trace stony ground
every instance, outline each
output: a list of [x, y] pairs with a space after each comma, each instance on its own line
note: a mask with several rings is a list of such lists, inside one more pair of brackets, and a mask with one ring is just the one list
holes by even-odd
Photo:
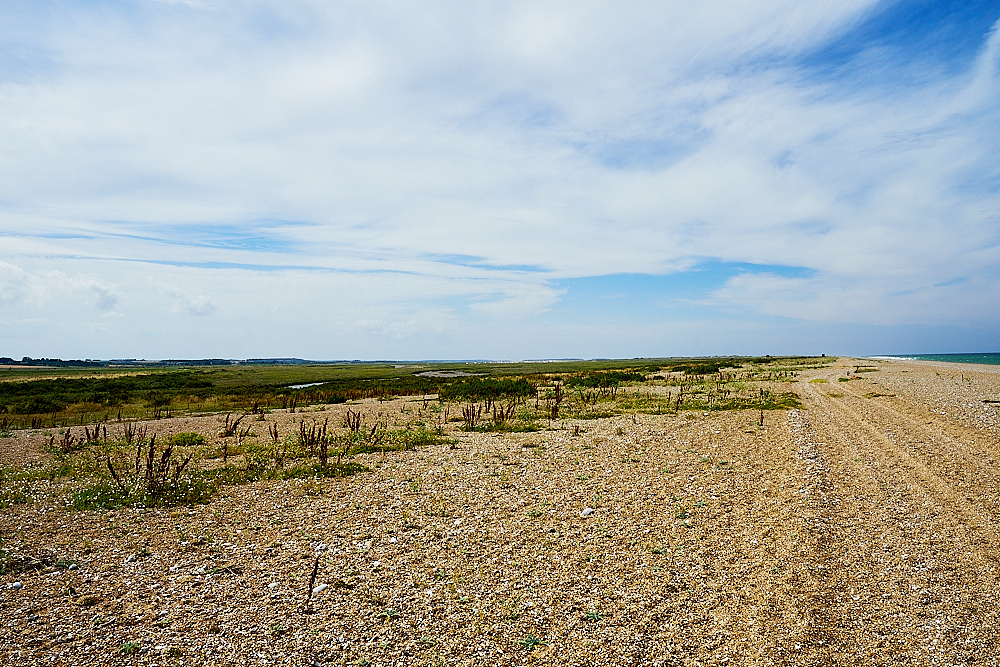
[[[3, 510], [0, 531], [5, 548], [45, 560], [47, 567], [0, 575], [0, 664], [161, 665], [1000, 665], [997, 519], [1000, 508], [1000, 403], [1000, 369], [892, 362], [844, 383], [855, 362], [845, 359], [784, 386], [802, 396], [803, 409], [766, 413], [763, 428], [755, 411], [626, 416], [561, 424], [559, 430], [503, 435], [454, 432], [455, 444], [358, 457], [370, 470], [345, 479], [256, 483], [227, 489], [209, 505], [163, 510], [67, 511], [53, 498]], [[1, 441], [0, 458], [27, 460], [40, 456], [40, 435], [21, 434]], [[218, 416], [158, 423], [156, 429], [218, 431]], [[309, 415], [269, 415], [287, 430]], [[306, 600], [314, 566], [316, 593]]]

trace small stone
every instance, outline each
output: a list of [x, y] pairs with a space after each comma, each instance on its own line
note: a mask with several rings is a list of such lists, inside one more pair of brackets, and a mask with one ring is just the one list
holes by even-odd
[[137, 557], [135, 554], [131, 554], [126, 560], [126, 563], [134, 563], [137, 561]]
[[584, 518], [588, 517], [594, 513], [594, 509], [589, 507], [587, 507], [581, 512], [580, 517]]
[[203, 565], [194, 572], [198, 575], [202, 575], [206, 574], [206, 569]]
[[313, 588], [313, 594], [317, 594], [321, 593], [328, 588], [328, 584], [320, 584]]
[[20, 590], [24, 587], [23, 586], [22, 582], [14, 582], [9, 584], [5, 587], [9, 590], [16, 590], [14, 591]]
[[279, 583], [277, 582], [272, 582], [268, 584], [268, 588], [272, 590], [273, 590], [279, 587]]
[[397, 538], [395, 537], [390, 537], [389, 540], [389, 542], [394, 544], [398, 542]]
[[457, 528], [458, 527], [462, 524], [463, 520], [462, 518], [458, 518], [453, 522], [453, 526]]
[[381, 562], [379, 561], [374, 561], [370, 564], [373, 569], [377, 569], [381, 566]]
[[75, 571], [79, 569], [79, 566], [76, 564], [74, 563], [69, 565], [68, 570], [73, 571]]

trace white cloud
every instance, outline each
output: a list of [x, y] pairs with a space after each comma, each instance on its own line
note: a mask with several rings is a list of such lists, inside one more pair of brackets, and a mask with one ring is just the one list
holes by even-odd
[[415, 321], [400, 321], [390, 322], [379, 320], [366, 319], [357, 321], [353, 324], [353, 328], [362, 335], [368, 337], [374, 337], [380, 339], [391, 339], [397, 341], [403, 340], [411, 337], [419, 327]]
[[36, 309], [52, 304], [59, 308], [68, 303], [79, 305], [78, 295], [83, 297], [84, 301], [98, 311], [112, 311], [118, 304], [120, 296], [117, 286], [87, 274], [69, 274], [57, 270], [27, 271], [17, 266], [0, 261], [0, 304], [25, 308]]
[[547, 310], [558, 301], [560, 291], [544, 285], [521, 282], [510, 282], [501, 285], [501, 292], [488, 295], [473, 303], [469, 306], [472, 311], [483, 314], [492, 319], [508, 321], [528, 320]]
[[0, 261], [0, 304], [10, 306], [25, 303], [36, 303], [44, 299], [44, 290], [36, 277], [17, 266]]
[[[701, 259], [807, 267], [810, 279], [741, 274], [715, 293], [713, 303], [766, 314], [826, 321], [893, 323], [982, 317], [970, 290], [990, 290], [996, 281], [998, 198], [997, 30], [961, 75], [896, 88], [815, 77], [797, 64], [800, 56], [862, 21], [878, 6], [874, 1], [635, 3], [624, 6], [596, 2], [424, 3], [418, 11], [383, 2], [164, 2], [95, 13], [84, 6], [6, 27], [50, 56], [44, 65], [0, 80], [0, 225], [6, 259], [32, 271], [0, 263], [0, 304], [37, 305], [61, 289], [75, 289], [100, 312], [146, 312], [146, 299], [175, 314], [206, 317], [224, 310], [228, 320], [250, 322], [261, 310], [311, 320], [295, 337], [333, 335], [364, 345], [366, 336], [421, 345], [461, 332], [544, 313], [560, 298], [550, 281], [570, 277], [683, 270]], [[235, 232], [218, 243], [188, 243], [208, 227]], [[122, 260], [186, 264], [167, 269], [144, 263], [124, 270]], [[277, 267], [269, 271], [206, 269], [223, 265]], [[240, 243], [240, 225], [260, 243]], [[316, 300], [337, 305], [316, 313]]]
[[184, 312], [194, 316], [206, 316], [214, 313], [216, 308], [212, 300], [205, 296], [201, 295], [197, 295], [179, 299], [179, 305]]
[[216, 310], [215, 304], [209, 296], [199, 293], [193, 293], [171, 286], [162, 286], [160, 289], [162, 293], [169, 297], [172, 303], [171, 309], [174, 314], [184, 314], [196, 317], [202, 317], [214, 314]]
[[101, 311], [113, 311], [119, 303], [120, 295], [117, 287], [90, 276], [77, 276], [70, 281], [73, 289], [85, 295], [95, 308]]

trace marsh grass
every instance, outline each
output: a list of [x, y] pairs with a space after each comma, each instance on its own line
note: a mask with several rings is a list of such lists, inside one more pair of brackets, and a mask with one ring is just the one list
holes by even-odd
[[[181, 385], [200, 385], [205, 378], [226, 379], [228, 389], [253, 397], [253, 403], [236, 412], [224, 412], [214, 443], [195, 433], [175, 433], [160, 447], [143, 426], [119, 413], [120, 423], [52, 429], [49, 435], [49, 460], [43, 465], [0, 470], [0, 508], [31, 503], [54, 492], [70, 495], [65, 504], [74, 509], [103, 509], [126, 505], [160, 506], [208, 502], [222, 487], [272, 479], [320, 479], [342, 477], [368, 470], [356, 457], [458, 443], [448, 438], [446, 424], [458, 420], [467, 431], [526, 432], [573, 427], [577, 435], [581, 425], [566, 424], [565, 419], [586, 420], [638, 414], [677, 414], [696, 411], [743, 410], [767, 411], [801, 407], [795, 393], [776, 391], [774, 384], [794, 380], [796, 373], [816, 360], [719, 359], [703, 363], [638, 364], [611, 363], [603, 369], [590, 362], [532, 366], [533, 372], [505, 379], [447, 380], [456, 385], [437, 398], [425, 392], [393, 414], [351, 406], [338, 422], [299, 419], [297, 433], [280, 433], [278, 424], [267, 421], [268, 399], [263, 394], [234, 386], [231, 371], [217, 369], [181, 374], [160, 373], [158, 391], [170, 393], [164, 382], [181, 378]], [[396, 393], [429, 388], [427, 377], [411, 382], [394, 375], [378, 386], [397, 384]], [[337, 388], [345, 391], [351, 383], [376, 382], [375, 369], [367, 368], [359, 377], [338, 379]], [[516, 364], [483, 370], [507, 373], [525, 369]], [[260, 438], [246, 423], [268, 422], [257, 427], [268, 435]], [[279, 376], [256, 369], [257, 378]], [[170, 407], [180, 412], [176, 395]], [[296, 401], [309, 398], [300, 389]], [[434, 386], [443, 387], [444, 380], [434, 379]], [[5, 400], [0, 385], [0, 404]]]
[[818, 367], [814, 359], [756, 359], [745, 361], [731, 358], [699, 363], [681, 363], [668, 366], [641, 366], [630, 369], [597, 371], [588, 370], [575, 375], [551, 374], [530, 376], [535, 388], [533, 397], [523, 390], [505, 395], [502, 388], [520, 385], [471, 381], [442, 394], [442, 401], [465, 401], [460, 407], [463, 431], [511, 432], [540, 430], [545, 422], [548, 428], [563, 428], [558, 419], [593, 420], [629, 414], [677, 414], [687, 411], [754, 410], [762, 412], [802, 407], [795, 392], [775, 391], [773, 384], [796, 381], [798, 369]]
[[[54, 428], [93, 423], [122, 422], [184, 414], [249, 413], [261, 418], [275, 408], [293, 409], [371, 398], [438, 395], [445, 401], [485, 402], [484, 410], [492, 420], [510, 421], [510, 415], [498, 414], [512, 402], [534, 401], [539, 409], [544, 401], [545, 419], [559, 419], [562, 396], [572, 391], [596, 401], [615, 397], [628, 386], [651, 383], [689, 385], [715, 380], [724, 383], [748, 377], [766, 381], [792, 381], [800, 370], [826, 367], [834, 360], [803, 357], [728, 357], [724, 358], [567, 361], [560, 362], [407, 364], [375, 363], [277, 364], [234, 364], [220, 359], [185, 364], [138, 364], [130, 368], [95, 362], [79, 368], [69, 364], [57, 364], [55, 368], [28, 366], [8, 372], [0, 386], [0, 420], [6, 420], [6, 429], [0, 425], [0, 435], [23, 428]], [[426, 371], [459, 371], [475, 373], [476, 378], [430, 377]], [[859, 373], [878, 369], [859, 366]], [[540, 398], [536, 392], [540, 386], [547, 396]], [[300, 384], [313, 385], [305, 388], [291, 389]]]

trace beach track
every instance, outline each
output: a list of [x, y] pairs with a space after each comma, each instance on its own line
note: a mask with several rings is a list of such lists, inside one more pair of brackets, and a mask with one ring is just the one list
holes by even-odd
[[[998, 648], [996, 595], [1000, 552], [997, 525], [1000, 476], [995, 435], [950, 415], [925, 392], [896, 381], [898, 394], [886, 389], [880, 377], [845, 381], [843, 367], [816, 372], [795, 385], [804, 409], [790, 412], [788, 418], [802, 467], [803, 516], [813, 548], [813, 593], [806, 603], [809, 628], [804, 664], [997, 664]], [[978, 396], [951, 393], [954, 402], [975, 409]]]

